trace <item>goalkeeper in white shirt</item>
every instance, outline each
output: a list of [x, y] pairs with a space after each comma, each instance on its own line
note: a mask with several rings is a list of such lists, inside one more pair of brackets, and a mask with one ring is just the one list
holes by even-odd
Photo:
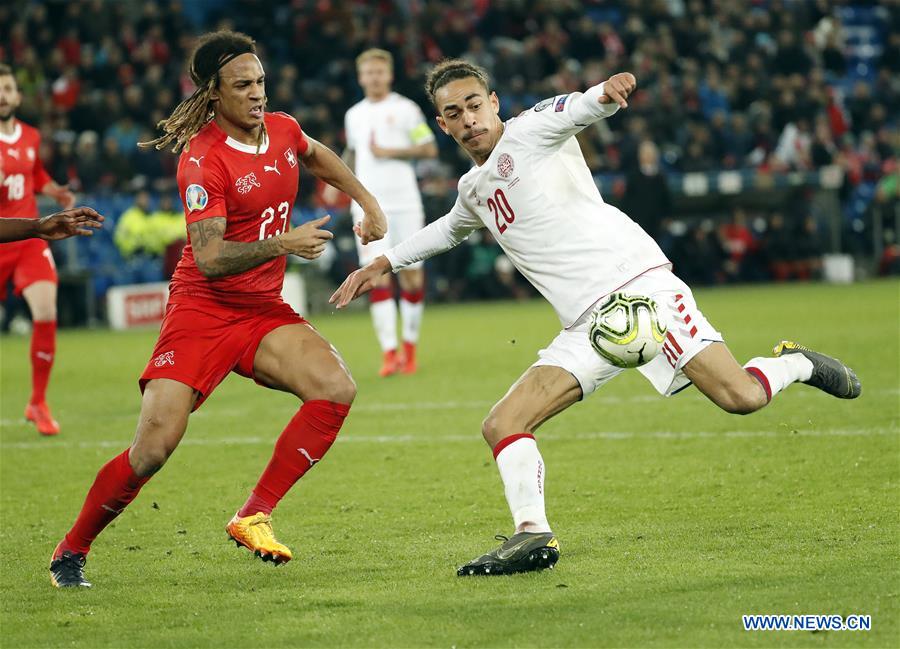
[[856, 398], [862, 390], [856, 375], [840, 361], [784, 340], [774, 348], [774, 357], [756, 357], [741, 366], [697, 306], [689, 287], [671, 272], [671, 264], [651, 237], [621, 211], [603, 201], [573, 135], [583, 128], [624, 108], [637, 82], [631, 73], [620, 73], [584, 92], [550, 97], [505, 123], [498, 118], [499, 102], [483, 70], [463, 60], [447, 60], [433, 68], [425, 85], [438, 113], [437, 124], [470, 155], [476, 165], [460, 179], [458, 199], [450, 212], [347, 278], [330, 300], [340, 308], [372, 287], [381, 277], [456, 246], [477, 228], [487, 228], [519, 270], [554, 307], [564, 328], [492, 409], [483, 423], [483, 436], [493, 450], [515, 527], [514, 534], [499, 546], [459, 568], [458, 575], [505, 574], [550, 568], [559, 559], [559, 544], [546, 517], [544, 502], [545, 467], [533, 434], [542, 423], [590, 394], [622, 371], [594, 352], [587, 333], [591, 311], [607, 294], [620, 290], [652, 297], [668, 330], [663, 352], [638, 369], [662, 395], [669, 396], [692, 384], [715, 404], [729, 413], [748, 414], [764, 407], [779, 392], [794, 382], [804, 382], [838, 398]]
[[[347, 147], [343, 158], [381, 205], [388, 218], [388, 233], [382, 240], [366, 244], [356, 241], [360, 265], [367, 264], [422, 228], [425, 224], [424, 211], [413, 164], [416, 159], [436, 157], [438, 152], [434, 137], [418, 104], [390, 90], [394, 75], [392, 55], [385, 50], [374, 48], [363, 52], [356, 59], [358, 79], [366, 97], [346, 111], [345, 120]], [[398, 310], [391, 278], [386, 276], [378, 280], [369, 295], [372, 320], [383, 355], [380, 375], [384, 377], [400, 372], [410, 374], [417, 370], [416, 351], [424, 308], [424, 273], [421, 261], [409, 265], [397, 274], [400, 287], [399, 313], [402, 331], [402, 349], [398, 343]], [[354, 223], [360, 222], [365, 214], [355, 201], [350, 208]]]

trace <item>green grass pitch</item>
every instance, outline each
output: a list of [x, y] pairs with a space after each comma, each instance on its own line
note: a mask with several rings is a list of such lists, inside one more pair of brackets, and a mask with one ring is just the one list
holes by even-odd
[[[761, 413], [741, 418], [720, 412], [693, 390], [663, 400], [638, 373], [628, 373], [544, 426], [537, 435], [547, 467], [548, 513], [561, 542], [562, 557], [555, 571], [501, 578], [458, 579], [455, 568], [495, 544], [494, 533], [510, 533], [510, 519], [492, 458], [479, 433], [483, 415], [559, 329], [550, 307], [543, 302], [431, 307], [426, 312], [418, 376], [377, 379], [379, 359], [366, 312], [320, 314], [313, 322], [342, 351], [359, 385], [359, 396], [345, 427], [329, 456], [296, 486], [275, 513], [276, 534], [294, 550], [294, 562], [276, 569], [227, 543], [223, 527], [255, 482], [279, 432], [298, 407], [294, 399], [232, 375], [191, 419], [185, 442], [134, 503], [95, 544], [87, 566], [93, 590], [60, 592], [50, 586], [46, 564], [53, 546], [71, 523], [100, 464], [130, 444], [139, 404], [136, 382], [157, 333], [61, 332], [49, 399], [64, 433], [45, 440], [20, 419], [28, 392], [27, 338], [3, 338], [0, 456], [0, 560], [3, 587], [0, 640], [2, 647], [216, 647], [409, 646], [470, 647], [705, 646], [900, 647], [900, 376], [900, 283], [883, 281], [850, 286], [800, 285], [697, 290], [699, 307], [724, 334], [738, 359], [767, 354], [784, 337], [836, 355], [858, 370], [864, 394], [854, 402], [839, 401], [803, 385], [792, 386]], [[872, 615], [871, 632], [743, 632], [742, 613], [857, 613]]]

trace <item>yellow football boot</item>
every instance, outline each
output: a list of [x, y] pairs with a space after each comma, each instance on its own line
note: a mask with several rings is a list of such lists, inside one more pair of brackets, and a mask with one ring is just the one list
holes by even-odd
[[286, 563], [292, 559], [292, 553], [290, 549], [281, 543], [275, 538], [270, 515], [260, 512], [251, 516], [239, 517], [237, 513], [226, 526], [226, 530], [230, 538], [239, 546], [245, 547], [263, 560], [274, 562], [277, 566]]

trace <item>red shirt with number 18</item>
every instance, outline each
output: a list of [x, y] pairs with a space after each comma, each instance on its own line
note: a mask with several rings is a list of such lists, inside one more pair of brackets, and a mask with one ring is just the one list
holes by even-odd
[[[310, 146], [300, 126], [290, 115], [278, 112], [264, 115], [268, 139], [257, 152], [257, 145], [246, 145], [230, 137], [212, 120], [190, 142], [190, 148], [179, 156], [177, 179], [187, 224], [214, 217], [226, 217], [225, 241], [254, 242], [281, 234], [290, 228], [290, 218], [299, 183], [299, 162]], [[280, 300], [286, 262], [285, 256], [281, 256], [238, 274], [212, 279], [206, 277], [198, 270], [190, 243], [185, 248], [170, 285], [170, 301], [174, 303], [213, 302], [232, 307], [250, 306]]]
[[38, 130], [16, 119], [12, 135], [0, 134], [0, 174], [2, 181], [0, 188], [0, 217], [35, 218], [39, 216], [35, 195], [41, 191], [52, 179], [42, 165], [39, 154], [40, 144], [40, 135]]

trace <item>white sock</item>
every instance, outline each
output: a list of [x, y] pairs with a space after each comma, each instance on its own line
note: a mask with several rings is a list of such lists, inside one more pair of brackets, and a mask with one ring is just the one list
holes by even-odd
[[526, 531], [537, 532], [547, 532], [551, 531], [545, 512], [544, 495], [544, 484], [545, 472], [544, 463], [534, 438], [530, 435], [523, 435], [505, 439], [498, 443], [499, 452], [495, 450], [495, 457], [498, 469], [505, 488], [505, 494], [517, 531], [522, 523], [530, 523]]
[[[780, 357], [772, 358], [756, 357], [745, 363], [744, 368], [754, 374], [751, 370], [755, 370], [763, 375], [769, 388], [766, 392], [770, 399], [794, 382], [807, 380], [812, 376], [813, 368], [811, 361], [801, 354], [788, 354]], [[764, 390], [767, 384], [763, 384]]]
[[382, 351], [394, 350], [398, 347], [397, 328], [397, 308], [396, 303], [392, 298], [371, 303], [370, 310], [375, 331]]
[[414, 343], [418, 342], [420, 329], [424, 311], [424, 301], [410, 302], [401, 298], [400, 303], [400, 312], [402, 323], [402, 337], [404, 341]]

